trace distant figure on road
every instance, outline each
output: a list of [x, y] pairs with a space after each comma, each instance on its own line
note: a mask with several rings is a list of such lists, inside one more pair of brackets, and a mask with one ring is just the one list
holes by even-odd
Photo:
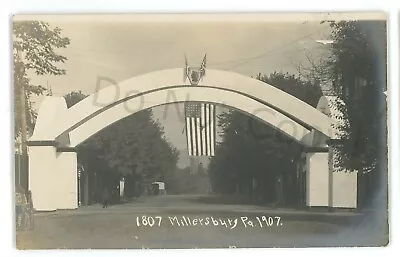
[[124, 196], [125, 180], [123, 177], [120, 181], [119, 191], [120, 199], [121, 200], [123, 200]]
[[109, 194], [107, 186], [106, 188], [105, 186], [102, 197], [103, 204], [103, 208], [107, 208], [108, 206], [109, 198]]
[[283, 179], [281, 174], [279, 174], [276, 179], [276, 186], [277, 204], [283, 204], [284, 199], [283, 192]]

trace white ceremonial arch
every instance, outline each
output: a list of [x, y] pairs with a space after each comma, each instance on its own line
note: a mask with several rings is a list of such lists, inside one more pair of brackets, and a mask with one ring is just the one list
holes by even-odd
[[64, 97], [46, 96], [40, 107], [33, 135], [29, 140], [29, 189], [32, 193], [34, 208], [40, 211], [63, 209], [74, 209], [78, 207], [77, 162], [76, 147], [96, 133], [117, 121], [142, 110], [166, 104], [190, 101], [207, 102], [234, 108], [255, 117], [302, 144], [305, 148], [307, 181], [307, 206], [357, 208], [357, 173], [347, 173], [332, 166], [331, 161], [334, 156], [328, 142], [337, 138], [338, 133], [335, 129], [337, 122], [329, 117], [332, 110], [332, 100], [328, 97], [321, 97], [317, 109], [280, 90], [259, 80], [232, 72], [207, 69], [207, 73], [197, 86], [192, 86], [189, 81], [183, 82], [181, 68], [153, 72], [131, 78], [116, 85], [111, 85], [91, 95], [68, 109]]

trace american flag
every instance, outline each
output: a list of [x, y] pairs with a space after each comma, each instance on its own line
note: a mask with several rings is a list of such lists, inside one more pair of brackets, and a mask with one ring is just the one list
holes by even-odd
[[215, 121], [216, 114], [215, 105], [206, 103], [187, 102], [185, 105], [185, 124], [189, 156], [214, 156], [215, 150], [216, 125]]

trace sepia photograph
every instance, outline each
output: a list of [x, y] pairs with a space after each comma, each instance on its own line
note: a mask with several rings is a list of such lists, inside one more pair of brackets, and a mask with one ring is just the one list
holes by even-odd
[[127, 14], [103, 14], [13, 15], [12, 32], [15, 182], [14, 188], [16, 248], [22, 250], [53, 249], [163, 249], [230, 248], [381, 247], [389, 244], [388, 195], [387, 14], [379, 12], [337, 13]]

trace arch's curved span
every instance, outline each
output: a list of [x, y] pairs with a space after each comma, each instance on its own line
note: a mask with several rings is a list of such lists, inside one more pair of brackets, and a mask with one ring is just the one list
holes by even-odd
[[[102, 112], [113, 106], [139, 95], [180, 85], [190, 86], [188, 82], [183, 82], [183, 73], [182, 69], [168, 69], [149, 73], [126, 80], [116, 85], [111, 85], [88, 97], [66, 111], [64, 115], [57, 120], [49, 133], [54, 139], [67, 131], [71, 131], [82, 122], [90, 119]], [[311, 106], [296, 98], [272, 86], [258, 80], [244, 76], [239, 74], [226, 71], [212, 70], [207, 70], [207, 73], [198, 87], [206, 86], [213, 87], [223, 90], [235, 92], [256, 100], [286, 115], [307, 128], [313, 128], [328, 136], [330, 132], [331, 119]]]
[[257, 101], [236, 93], [208, 87], [191, 87], [184, 86], [176, 88], [168, 89], [151, 92], [142, 97], [136, 97], [119, 104], [100, 113], [69, 132], [70, 146], [75, 147], [94, 134], [111, 124], [132, 114], [142, 110], [168, 103], [175, 103], [184, 102], [189, 94], [191, 101], [213, 102], [211, 103], [220, 104], [233, 107], [256, 117], [297, 141], [300, 142], [304, 136], [310, 132], [310, 131], [293, 120], [269, 107], [264, 105]]

